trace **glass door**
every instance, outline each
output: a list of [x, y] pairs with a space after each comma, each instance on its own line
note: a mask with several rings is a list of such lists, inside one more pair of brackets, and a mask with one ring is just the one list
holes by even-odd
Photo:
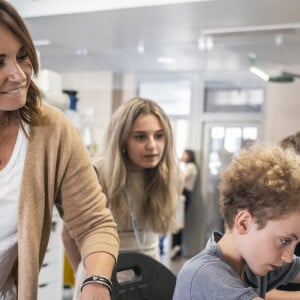
[[232, 156], [238, 153], [240, 149], [246, 147], [257, 140], [258, 140], [259, 124], [254, 123], [244, 124], [238, 122], [234, 124], [222, 123], [223, 124], [212, 123], [206, 123], [204, 129], [204, 155], [202, 172], [203, 176], [202, 184], [203, 206], [204, 211], [203, 215], [206, 220], [203, 220], [206, 237], [207, 239], [210, 235], [213, 230], [223, 231], [223, 223], [219, 211], [219, 187], [221, 175], [231, 160]]

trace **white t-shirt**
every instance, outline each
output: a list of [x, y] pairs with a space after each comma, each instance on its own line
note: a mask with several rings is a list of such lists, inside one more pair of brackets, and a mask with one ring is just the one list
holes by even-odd
[[183, 170], [184, 180], [184, 188], [185, 188], [189, 191], [193, 191], [198, 172], [197, 167], [194, 163], [190, 162], [188, 163], [186, 163]]
[[[1, 222], [0, 231], [0, 300], [16, 300], [16, 288], [13, 279], [10, 275], [12, 267], [17, 257], [18, 249], [17, 245], [18, 235], [18, 213], [19, 199], [23, 174], [27, 145], [28, 141], [22, 129], [20, 128], [14, 149], [11, 157], [7, 165], [0, 172], [0, 218]], [[28, 131], [28, 126], [24, 126]]]

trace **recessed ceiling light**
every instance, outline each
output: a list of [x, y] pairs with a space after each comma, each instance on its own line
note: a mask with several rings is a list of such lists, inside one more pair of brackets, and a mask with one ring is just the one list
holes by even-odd
[[76, 55], [81, 56], [86, 56], [88, 53], [88, 49], [84, 48], [80, 48], [76, 49]]
[[275, 43], [276, 47], [278, 47], [282, 46], [283, 42], [283, 38], [282, 34], [277, 34], [275, 37]]
[[143, 54], [145, 52], [145, 48], [143, 43], [139, 43], [139, 45], [137, 47], [137, 51], [139, 54]]
[[171, 64], [175, 62], [175, 59], [171, 57], [158, 57], [157, 60], [159, 63], [166, 64]]

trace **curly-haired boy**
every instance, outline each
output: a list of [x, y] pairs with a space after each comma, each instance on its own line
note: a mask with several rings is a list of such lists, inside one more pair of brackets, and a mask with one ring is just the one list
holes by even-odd
[[295, 247], [300, 239], [300, 158], [294, 151], [284, 150], [278, 146], [254, 146], [242, 151], [232, 161], [223, 175], [221, 182], [220, 208], [225, 224], [225, 233], [214, 232], [203, 251], [191, 259], [183, 266], [178, 275], [173, 300], [198, 300], [236, 299], [251, 300], [264, 299], [266, 292], [280, 285], [293, 281], [300, 281], [300, 258], [293, 256]]

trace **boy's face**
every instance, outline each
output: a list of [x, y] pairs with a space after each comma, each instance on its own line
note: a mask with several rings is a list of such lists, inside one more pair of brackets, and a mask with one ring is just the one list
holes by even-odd
[[253, 222], [249, 228], [249, 231], [244, 236], [243, 241], [243, 245], [241, 245], [241, 253], [243, 258], [252, 271], [257, 275], [264, 275], [280, 266], [284, 263], [289, 263], [292, 261], [295, 248], [300, 238], [300, 211], [295, 211], [279, 219], [273, 220], [269, 220], [263, 229], [258, 229], [252, 218]]

